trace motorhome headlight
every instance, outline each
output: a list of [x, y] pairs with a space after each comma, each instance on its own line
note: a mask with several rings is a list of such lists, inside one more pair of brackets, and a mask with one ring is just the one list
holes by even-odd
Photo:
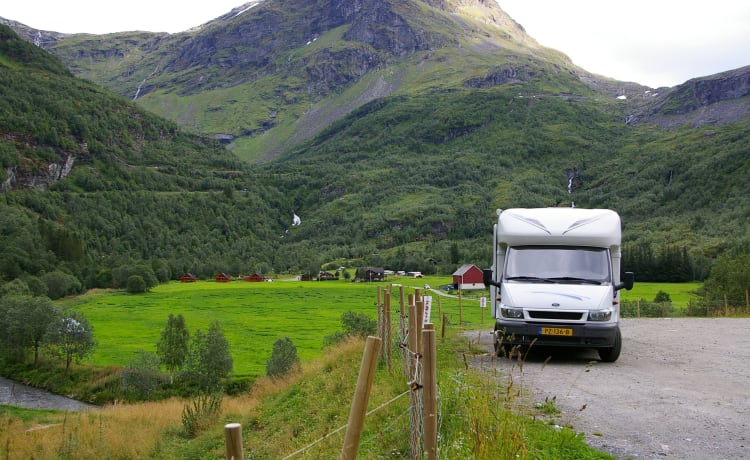
[[613, 310], [609, 309], [603, 310], [589, 311], [589, 321], [609, 321], [612, 317]]
[[523, 318], [523, 309], [518, 308], [502, 307], [501, 308], [501, 313], [504, 318], [509, 318], [518, 319]]

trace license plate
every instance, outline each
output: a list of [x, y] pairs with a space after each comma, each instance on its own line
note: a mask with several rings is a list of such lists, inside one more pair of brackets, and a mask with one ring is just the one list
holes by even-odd
[[565, 336], [573, 336], [573, 328], [543, 327], [541, 327], [539, 333], [542, 335]]

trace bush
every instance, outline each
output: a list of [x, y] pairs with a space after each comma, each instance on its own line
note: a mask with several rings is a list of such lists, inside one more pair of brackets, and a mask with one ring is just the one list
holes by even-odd
[[222, 393], [212, 393], [210, 394], [201, 394], [195, 397], [183, 407], [182, 416], [182, 423], [185, 434], [189, 437], [194, 437], [202, 430], [213, 424], [219, 413], [221, 407], [222, 397]]
[[269, 377], [279, 377], [296, 370], [300, 370], [300, 360], [297, 354], [297, 350], [292, 341], [288, 336], [283, 339], [278, 339], [274, 344], [272, 354], [266, 365], [266, 372]]
[[342, 314], [341, 322], [345, 332], [337, 332], [324, 338], [324, 343], [326, 347], [340, 342], [349, 336], [357, 336], [365, 338], [371, 335], [375, 335], [377, 328], [377, 321], [371, 319], [365, 314], [349, 311]]
[[48, 296], [53, 300], [59, 299], [69, 294], [73, 294], [79, 292], [81, 288], [81, 282], [74, 276], [58, 270], [41, 275], [41, 279], [47, 288]]
[[669, 294], [662, 290], [658, 291], [654, 299], [654, 302], [658, 303], [665, 302], [671, 302], [671, 299]]
[[146, 283], [143, 278], [139, 275], [132, 275], [128, 277], [126, 289], [128, 293], [142, 293], [146, 292], [147, 288], [146, 287]]
[[377, 322], [366, 315], [361, 313], [357, 313], [349, 311], [342, 314], [342, 323], [345, 333], [349, 335], [356, 335], [365, 338], [376, 333], [377, 327]]

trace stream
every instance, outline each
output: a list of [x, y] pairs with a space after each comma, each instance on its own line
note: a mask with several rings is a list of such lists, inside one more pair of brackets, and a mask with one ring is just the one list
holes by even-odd
[[47, 391], [39, 389], [0, 377], [0, 405], [8, 405], [32, 409], [39, 409], [60, 410], [75, 411], [88, 409], [96, 406], [94, 406], [63, 396], [53, 394]]

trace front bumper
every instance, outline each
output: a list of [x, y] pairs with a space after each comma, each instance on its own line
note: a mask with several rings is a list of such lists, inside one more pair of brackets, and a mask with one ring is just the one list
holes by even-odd
[[[574, 324], [558, 323], [543, 323], [523, 321], [506, 321], [497, 319], [495, 329], [496, 340], [503, 345], [529, 345], [533, 343], [538, 346], [580, 347], [581, 348], [609, 348], [615, 345], [618, 327], [618, 323], [578, 323]], [[567, 336], [542, 334], [542, 327], [553, 328], [571, 329], [573, 334]]]

